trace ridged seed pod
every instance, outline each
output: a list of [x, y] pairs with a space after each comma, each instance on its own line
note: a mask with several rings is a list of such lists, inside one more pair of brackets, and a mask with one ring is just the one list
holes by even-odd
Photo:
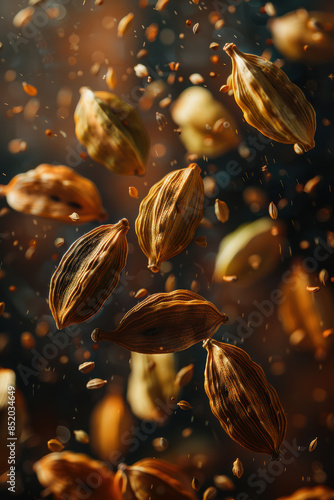
[[278, 457], [281, 444], [285, 436], [287, 423], [285, 414], [275, 389], [268, 383], [261, 367], [253, 361], [245, 351], [235, 346], [208, 339], [203, 345], [207, 350], [207, 361], [205, 371], [205, 380], [204, 387], [209, 400], [212, 412], [216, 417], [227, 434], [242, 446], [255, 452], [270, 454], [274, 458]]
[[102, 206], [100, 195], [94, 183], [88, 179], [79, 175], [69, 167], [61, 165], [42, 164], [32, 170], [15, 176], [7, 186], [0, 185], [0, 196], [6, 196], [7, 203], [16, 211], [60, 221], [69, 224], [73, 224], [69, 216], [75, 211], [79, 216], [77, 225], [95, 220], [104, 220], [107, 215]]
[[313, 107], [306, 99], [301, 89], [292, 83], [282, 70], [266, 59], [250, 54], [243, 53], [232, 43], [227, 43], [224, 48], [225, 52], [231, 57], [233, 66], [232, 83], [236, 102], [243, 112], [245, 120], [252, 126], [256, 128], [264, 135], [278, 142], [295, 145], [295, 151], [300, 154], [315, 147], [314, 136], [316, 128], [316, 116]]
[[115, 476], [114, 485], [117, 500], [142, 500], [146, 499], [155, 500], [196, 500], [197, 498], [191, 486], [190, 481], [180, 468], [167, 462], [149, 457], [138, 462], [131, 466], [121, 464]]
[[171, 401], [171, 397], [177, 397], [179, 390], [175, 383], [175, 376], [176, 376], [174, 355], [173, 353], [150, 355], [131, 352], [131, 372], [128, 380], [127, 395], [127, 399], [131, 407], [132, 412], [139, 418], [143, 419], [152, 420], [163, 423], [167, 416], [161, 405], [167, 401]]
[[100, 226], [87, 233], [74, 242], [62, 258], [50, 282], [49, 305], [58, 329], [74, 324], [82, 323], [92, 317], [101, 308], [118, 284], [121, 272], [125, 266], [128, 252], [128, 246], [126, 237], [129, 227], [127, 219], [123, 219], [116, 224]]
[[193, 163], [186, 168], [174, 171], [170, 173], [152, 187], [140, 205], [139, 214], [136, 221], [135, 228], [140, 247], [148, 259], [148, 268], [154, 272], [158, 272], [162, 263], [182, 252], [193, 239], [197, 228], [203, 216], [204, 190], [204, 185], [200, 174], [201, 170], [197, 164]]
[[[34, 464], [34, 470], [40, 483], [47, 489], [48, 493], [53, 493], [55, 500], [74, 499], [80, 499], [83, 495], [87, 496], [87, 485], [95, 485], [88, 490], [90, 500], [102, 500], [100, 499], [113, 500], [116, 498], [113, 493], [113, 486], [114, 474], [102, 463], [92, 459], [86, 455], [72, 452], [63, 452], [59, 453], [51, 453], [42, 457], [39, 461]], [[83, 491], [82, 487], [86, 488]]]
[[75, 132], [78, 139], [86, 148], [92, 159], [118, 174], [125, 175], [136, 175], [140, 176], [145, 174], [146, 163], [149, 153], [150, 141], [144, 125], [137, 110], [110, 92], [100, 91], [95, 92], [87, 87], [80, 88], [81, 97], [74, 114], [75, 124]]
[[187, 290], [177, 290], [167, 293], [157, 293], [149, 296], [126, 313], [122, 319], [117, 329], [111, 332], [107, 332], [100, 329], [95, 329], [92, 334], [92, 339], [96, 342], [103, 340], [109, 340], [129, 350], [145, 354], [159, 354], [184, 350], [199, 342], [212, 336], [221, 324], [227, 322], [227, 316], [219, 311], [214, 305], [195, 293]]

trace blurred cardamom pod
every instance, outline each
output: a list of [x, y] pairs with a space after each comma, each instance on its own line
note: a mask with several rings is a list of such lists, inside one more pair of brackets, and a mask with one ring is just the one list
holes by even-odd
[[297, 490], [292, 494], [288, 496], [281, 497], [276, 500], [334, 500], [334, 490], [326, 486], [320, 485], [310, 487], [303, 487]]
[[136, 220], [135, 228], [139, 244], [143, 252], [148, 257], [148, 268], [154, 272], [158, 272], [162, 263], [182, 252], [193, 239], [197, 228], [203, 216], [204, 190], [200, 167], [193, 162], [186, 168], [174, 171], [170, 173], [152, 187], [147, 195], [140, 204], [139, 214]]
[[114, 290], [118, 284], [121, 272], [125, 266], [128, 252], [128, 246], [126, 237], [129, 227], [127, 219], [123, 219], [116, 224], [100, 226], [87, 233], [75, 241], [64, 255], [51, 279], [49, 297], [49, 306], [58, 328], [58, 330], [70, 325], [81, 323], [94, 316]]
[[316, 115], [312, 106], [306, 99], [301, 89], [292, 83], [283, 71], [265, 58], [243, 53], [232, 43], [227, 43], [224, 48], [225, 52], [231, 57], [233, 66], [232, 77], [232, 84], [236, 102], [243, 112], [245, 120], [252, 126], [256, 128], [265, 136], [278, 142], [288, 144], [294, 144], [296, 153], [300, 154], [315, 147], [314, 137], [316, 126]]
[[16, 175], [7, 185], [0, 185], [0, 196], [6, 196], [7, 203], [16, 211], [57, 220], [67, 223], [72, 223], [69, 217], [74, 210], [79, 215], [78, 224], [84, 223], [95, 220], [102, 220], [106, 218], [107, 214], [102, 206], [100, 195], [94, 183], [88, 179], [79, 175], [69, 167], [60, 165], [41, 164], [36, 168], [21, 174]]
[[170, 353], [164, 354], [143, 354], [131, 352], [131, 372], [128, 380], [127, 395], [127, 399], [130, 405], [132, 411], [138, 418], [157, 421], [157, 422], [164, 423], [171, 411], [166, 411], [166, 407], [171, 401], [171, 397], [178, 397], [179, 388], [174, 385], [175, 373], [175, 365], [174, 354]]
[[114, 480], [114, 487], [117, 500], [141, 500], [145, 499], [156, 500], [196, 500], [197, 498], [192, 488], [189, 478], [182, 472], [181, 468], [159, 459], [151, 458], [146, 458], [130, 466], [124, 464], [120, 464]]
[[205, 380], [204, 387], [210, 403], [211, 411], [216, 417], [227, 434], [242, 446], [255, 452], [271, 454], [274, 458], [279, 457], [279, 451], [286, 432], [287, 422], [285, 414], [275, 389], [269, 384], [261, 367], [253, 361], [245, 351], [235, 346], [209, 339], [202, 344], [207, 350], [207, 359], [205, 371]]
[[268, 22], [268, 26], [271, 31], [274, 44], [277, 49], [288, 59], [295, 61], [316, 64], [320, 64], [334, 59], [334, 14], [330, 12], [308, 11], [302, 8], [295, 11], [289, 12], [285, 15], [272, 19]]
[[92, 159], [118, 174], [125, 175], [144, 175], [150, 146], [150, 140], [140, 116], [137, 110], [114, 94], [104, 91], [95, 92], [87, 87], [80, 88], [81, 97], [74, 114], [75, 126], [75, 132], [78, 139], [86, 148]]
[[212, 336], [222, 323], [226, 323], [228, 318], [225, 314], [219, 312], [214, 305], [195, 293], [187, 290], [176, 290], [168, 293], [158, 293], [150, 295], [125, 314], [116, 330], [109, 332], [99, 329], [95, 329], [92, 334], [93, 341], [98, 342], [102, 340], [108, 340], [129, 350], [146, 354], [159, 354], [184, 350], [199, 342]]
[[76, 499], [81, 498], [81, 493], [78, 494], [79, 484], [84, 485], [91, 484], [91, 478], [94, 478], [94, 488], [89, 489], [89, 499], [94, 500], [109, 499], [113, 498], [113, 486], [114, 474], [102, 463], [92, 459], [86, 455], [67, 451], [47, 454], [34, 464], [33, 468], [41, 485], [45, 488], [49, 495], [51, 492], [56, 500], [63, 500], [66, 498]]

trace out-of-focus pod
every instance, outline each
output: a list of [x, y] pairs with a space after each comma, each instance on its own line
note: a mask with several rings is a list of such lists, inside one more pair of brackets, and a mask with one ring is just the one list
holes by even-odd
[[131, 352], [131, 373], [128, 381], [127, 398], [133, 413], [138, 417], [142, 419], [154, 420], [162, 424], [166, 421], [171, 411], [172, 404], [171, 397], [177, 397], [179, 391], [175, 383], [175, 364], [174, 360], [175, 356], [173, 353], [150, 355]]
[[22, 433], [26, 418], [25, 404], [22, 394], [16, 387], [16, 377], [15, 372], [10, 369], [0, 367], [0, 475], [10, 468], [8, 460], [11, 452], [11, 448], [6, 446], [10, 444], [8, 438], [12, 437], [15, 442], [16, 454], [18, 454], [18, 447], [19, 439]]
[[222, 282], [226, 281], [226, 277], [232, 276], [236, 277], [235, 284], [242, 287], [251, 285], [253, 284], [273, 271], [279, 263], [281, 256], [281, 250], [284, 243], [284, 228], [282, 222], [273, 221], [268, 218], [262, 218], [253, 222], [244, 224], [228, 235], [223, 238], [218, 251], [213, 278], [217, 282]]
[[158, 459], [148, 458], [137, 462], [131, 466], [121, 464], [115, 476], [114, 485], [115, 494], [117, 500], [142, 500], [146, 499], [155, 500], [196, 500], [197, 496], [192, 488], [189, 478], [182, 472], [180, 468], [167, 462]]
[[95, 220], [104, 220], [107, 214], [103, 208], [99, 193], [94, 183], [88, 179], [78, 174], [68, 166], [42, 164], [34, 169], [15, 176], [8, 185], [0, 185], [0, 196], [6, 196], [7, 202], [14, 210], [32, 215], [53, 219], [70, 224], [74, 224], [69, 216], [75, 212], [79, 216], [75, 224], [80, 224]]
[[269, 21], [268, 25], [273, 37], [274, 44], [279, 51], [287, 58], [294, 61], [320, 64], [334, 59], [334, 14], [329, 12], [318, 12], [316, 11], [308, 12], [304, 9], [298, 9], [283, 16], [274, 18]]
[[34, 470], [40, 483], [45, 487], [48, 494], [51, 492], [56, 500], [63, 500], [68, 499], [79, 500], [84, 493], [85, 497], [89, 491], [89, 500], [116, 500], [113, 490], [113, 486], [114, 474], [102, 463], [92, 459], [86, 455], [72, 452], [63, 452], [59, 453], [51, 453], [42, 457], [39, 461], [34, 464]]
[[334, 500], [334, 490], [322, 485], [317, 485], [319, 486], [301, 488], [297, 490], [290, 496], [281, 497], [276, 500]]
[[101, 400], [97, 403], [92, 412], [90, 420], [90, 440], [93, 451], [100, 459], [106, 460], [112, 463], [120, 458], [121, 454], [125, 453], [131, 443], [129, 439], [130, 429], [133, 423], [133, 419], [129, 409], [119, 391], [115, 389], [113, 393], [108, 394]]
[[220, 156], [237, 147], [240, 141], [239, 137], [236, 133], [236, 123], [230, 113], [219, 101], [215, 100], [210, 91], [202, 87], [194, 86], [183, 91], [175, 102], [172, 109], [172, 117], [175, 123], [180, 127], [181, 131], [180, 139], [181, 139], [188, 152], [202, 156], [203, 155], [213, 158]]
[[118, 96], [109, 92], [101, 91], [94, 92], [86, 86], [80, 89], [81, 97], [74, 114], [75, 126], [75, 132], [78, 139], [86, 148], [92, 159], [108, 168], [115, 173], [123, 175], [144, 175], [150, 144], [150, 140], [138, 111], [130, 105], [121, 100]]
[[320, 360], [324, 358], [329, 347], [330, 338], [326, 338], [324, 332], [334, 327], [333, 294], [328, 287], [314, 287], [314, 274], [306, 271], [308, 260], [295, 262], [290, 269], [284, 273], [282, 280], [281, 288], [283, 295], [278, 311], [279, 317], [284, 329], [289, 335], [291, 345], [309, 350], [314, 351], [316, 359]]

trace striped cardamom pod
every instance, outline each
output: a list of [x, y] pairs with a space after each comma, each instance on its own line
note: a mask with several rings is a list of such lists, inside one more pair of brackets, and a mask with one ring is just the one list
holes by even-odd
[[182, 252], [193, 239], [197, 228], [203, 216], [204, 190], [204, 185], [200, 174], [201, 170], [197, 164], [193, 163], [186, 168], [174, 171], [170, 173], [152, 187], [147, 195], [140, 204], [139, 214], [136, 220], [135, 229], [141, 249], [148, 259], [148, 268], [154, 272], [158, 272], [162, 263]]
[[[89, 500], [114, 499], [113, 492], [114, 482], [114, 473], [108, 469], [106, 465], [83, 454], [66, 451], [66, 452], [47, 454], [34, 464], [33, 468], [41, 485], [46, 488], [47, 494], [52, 493], [56, 500], [87, 498], [87, 490], [89, 494]], [[87, 485], [91, 485], [89, 489]]]
[[88, 179], [79, 175], [69, 167], [61, 165], [42, 164], [34, 169], [17, 175], [6, 186], [0, 186], [0, 195], [6, 196], [7, 203], [16, 211], [56, 220], [67, 223], [72, 223], [69, 217], [74, 211], [80, 216], [77, 223], [80, 224], [95, 220], [102, 220], [106, 218], [107, 214], [102, 206], [100, 195], [94, 183]]
[[232, 43], [227, 43], [224, 48], [225, 52], [231, 57], [233, 66], [232, 77], [232, 84], [236, 102], [243, 112], [246, 122], [260, 131], [263, 135], [280, 143], [293, 144], [296, 153], [301, 154], [315, 147], [314, 137], [316, 126], [316, 115], [312, 105], [308, 102], [300, 88], [293, 84], [282, 70], [266, 59], [250, 54], [243, 53]]
[[235, 346], [213, 340], [206, 340], [203, 345], [207, 350], [207, 357], [204, 387], [209, 400], [212, 412], [217, 418], [227, 434], [242, 446], [255, 452], [270, 454], [275, 458], [279, 456], [279, 451], [286, 432], [287, 422], [285, 414], [275, 389], [269, 384], [261, 367], [251, 360], [250, 356], [243, 350]]
[[175, 352], [187, 349], [196, 343], [211, 337], [222, 323], [226, 323], [228, 318], [225, 314], [219, 312], [215, 306], [196, 293], [186, 290], [177, 290], [167, 293], [158, 293], [150, 295], [127, 312], [121, 321], [117, 329], [111, 332], [107, 332], [100, 329], [95, 329], [92, 334], [93, 341], [109, 340], [129, 350], [145, 354], [157, 354]]
[[95, 92], [87, 87], [81, 87], [80, 92], [81, 96], [74, 115], [76, 135], [81, 144], [85, 146], [92, 159], [108, 168], [115, 173], [123, 175], [144, 175], [150, 146], [150, 140], [140, 116], [137, 110], [110, 92], [100, 91]]
[[151, 458], [147, 458], [137, 462], [131, 466], [120, 464], [116, 473], [114, 481], [114, 489], [117, 500], [141, 500], [145, 499], [156, 500], [196, 500], [197, 496], [192, 488], [189, 478], [185, 475], [180, 467], [174, 465], [159, 459]]
[[130, 227], [127, 219], [122, 219], [117, 224], [100, 226], [87, 233], [75, 241], [64, 255], [51, 279], [49, 297], [49, 305], [58, 329], [74, 324], [82, 323], [95, 315], [119, 283], [120, 274], [126, 263], [128, 251], [126, 235]]
[[176, 398], [179, 392], [179, 388], [175, 383], [175, 356], [173, 353], [161, 354], [142, 354], [135, 352], [131, 352], [131, 372], [128, 380], [127, 393], [127, 399], [131, 407], [132, 412], [139, 418], [146, 420], [153, 420], [163, 424], [168, 415], [161, 405], [170, 402], [172, 397]]

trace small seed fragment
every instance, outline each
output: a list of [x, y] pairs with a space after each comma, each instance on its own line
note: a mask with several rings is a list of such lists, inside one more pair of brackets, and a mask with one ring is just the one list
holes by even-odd
[[92, 379], [86, 384], [86, 388], [89, 389], [98, 389], [102, 387], [107, 384], [107, 380], [103, 380], [99, 378], [94, 378], [96, 379]]
[[146, 296], [148, 292], [145, 288], [142, 288], [140, 289], [135, 293], [134, 298], [142, 298]]
[[234, 461], [232, 469], [232, 473], [239, 478], [243, 475], [244, 472], [243, 465], [239, 458], [238, 458]]
[[319, 291], [320, 289], [320, 287], [318, 286], [308, 286], [307, 285], [306, 290], [312, 293], [315, 293]]
[[95, 362], [89, 361], [91, 362], [85, 362], [79, 365], [78, 370], [82, 373], [86, 374], [91, 372], [95, 367]]
[[202, 75], [198, 73], [194, 73], [189, 76], [189, 78], [190, 82], [194, 85], [198, 85], [204, 83], [204, 79]]
[[56, 238], [54, 242], [55, 247], [57, 248], [61, 247], [64, 243], [65, 242], [64, 238], [58, 237], [60, 238]]
[[229, 217], [229, 210], [227, 205], [225, 202], [218, 199], [216, 199], [215, 204], [215, 214], [218, 220], [222, 223], [224, 223], [228, 221]]
[[90, 440], [89, 437], [89, 436], [85, 431], [81, 430], [74, 430], [73, 432], [75, 436], [76, 441], [81, 443], [84, 444], [88, 444]]
[[145, 65], [138, 63], [134, 68], [135, 73], [138, 78], [144, 78], [148, 77], [149, 73], [147, 68]]
[[195, 34], [199, 33], [200, 29], [200, 25], [201, 24], [197, 23], [196, 24], [195, 23], [193, 27], [192, 30], [193, 28], [193, 33]]
[[57, 439], [52, 439], [47, 442], [48, 449], [52, 452], [59, 452], [63, 450], [64, 448], [63, 444]]
[[116, 87], [117, 81], [117, 80], [114, 69], [111, 67], [109, 67], [106, 74], [105, 80], [109, 88], [112, 90]]
[[32, 85], [25, 82], [22, 82], [22, 86], [25, 93], [30, 96], [36, 96], [38, 93], [37, 88]]
[[199, 491], [200, 489], [200, 484], [197, 478], [195, 477], [193, 477], [192, 482], [192, 487], [195, 491]]
[[213, 486], [209, 487], [208, 487], [203, 494], [203, 500], [213, 500], [216, 498], [217, 494], [217, 489]]
[[224, 475], [217, 475], [215, 476], [214, 477], [214, 483], [216, 487], [222, 490], [234, 490], [235, 488], [235, 486], [233, 482], [228, 476]]
[[139, 194], [138, 189], [135, 187], [131, 186], [130, 188], [129, 186], [129, 193], [130, 197], [135, 198], [137, 198], [138, 200]]
[[153, 439], [152, 444], [155, 450], [159, 452], [161, 452], [165, 451], [168, 447], [168, 440], [163, 437], [160, 437]]
[[0, 317], [1, 317], [5, 309], [5, 304], [4, 302], [0, 302]]
[[276, 220], [278, 216], [278, 210], [276, 206], [272, 201], [269, 205], [269, 213], [270, 217], [274, 220]]
[[73, 222], [75, 222], [79, 220], [80, 218], [79, 214], [76, 212], [74, 212], [70, 214], [69, 217]]
[[160, 128], [164, 128], [167, 124], [167, 120], [164, 114], [160, 113], [161, 112], [156, 112], [156, 120]]
[[133, 21], [134, 15], [131, 11], [129, 14], [128, 14], [120, 20], [118, 26], [117, 31], [117, 35], [119, 38], [123, 37], [125, 33], [129, 30], [131, 26]]
[[313, 439], [309, 445], [309, 452], [313, 452], [317, 447], [317, 438], [314, 439], [314, 441]]
[[205, 248], [207, 247], [207, 243], [206, 236], [201, 236], [194, 239], [195, 244], [201, 247]]
[[179, 405], [180, 409], [187, 411], [187, 410], [191, 410], [193, 408], [190, 404], [190, 403], [184, 400], [182, 400], [178, 402], [177, 405], [178, 407]]
[[212, 42], [209, 47], [209, 48], [213, 50], [217, 50], [219, 48], [219, 44], [215, 42]]
[[179, 386], [180, 387], [182, 387], [188, 384], [192, 379], [194, 371], [194, 364], [190, 364], [180, 369], [176, 376], [175, 380], [175, 384]]

